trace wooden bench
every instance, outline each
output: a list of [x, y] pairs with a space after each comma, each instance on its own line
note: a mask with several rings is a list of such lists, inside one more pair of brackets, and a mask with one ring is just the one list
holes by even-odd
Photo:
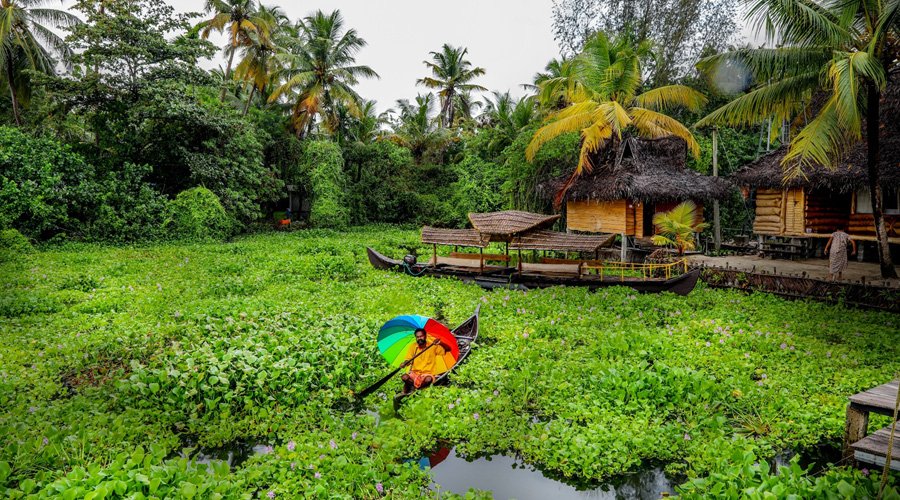
[[524, 273], [581, 277], [581, 263], [532, 263], [522, 262], [520, 265], [520, 271]]
[[449, 256], [450, 258], [474, 260], [479, 261], [482, 259], [486, 262], [490, 261], [495, 262], [509, 262], [511, 258], [507, 255], [499, 254], [483, 254], [470, 253], [452, 252]]

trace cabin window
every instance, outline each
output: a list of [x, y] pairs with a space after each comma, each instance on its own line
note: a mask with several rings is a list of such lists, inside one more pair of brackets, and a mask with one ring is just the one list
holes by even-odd
[[[883, 201], [884, 213], [889, 214], [900, 214], [900, 189], [894, 188], [885, 188], [883, 191]], [[861, 214], [873, 214], [872, 198], [869, 189], [861, 189], [857, 191], [856, 208], [856, 213]]]
[[888, 214], [900, 214], [900, 189], [894, 188], [887, 188], [883, 190], [884, 204], [884, 211]]
[[861, 214], [869, 214], [873, 213], [871, 196], [869, 189], [859, 189], [856, 194], [856, 213]]

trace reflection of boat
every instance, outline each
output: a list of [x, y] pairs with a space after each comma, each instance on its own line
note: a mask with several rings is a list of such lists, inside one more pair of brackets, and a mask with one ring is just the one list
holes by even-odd
[[451, 448], [445, 446], [422, 458], [418, 461], [419, 467], [424, 470], [426, 468], [433, 468], [445, 460], [450, 454]]
[[[649, 270], [651, 274], [655, 270], [648, 265], [632, 265], [620, 267], [612, 271], [606, 270], [606, 274], [587, 274], [580, 271], [578, 264], [542, 264], [521, 269], [510, 267], [480, 266], [457, 266], [440, 263], [409, 263], [387, 257], [371, 248], [367, 248], [368, 258], [373, 267], [382, 270], [390, 270], [417, 276], [452, 277], [477, 284], [488, 289], [503, 287], [522, 289], [539, 288], [554, 286], [578, 286], [593, 289], [612, 286], [626, 286], [642, 292], [658, 293], [670, 292], [685, 296], [692, 291], [698, 281], [700, 270], [694, 269], [678, 276], [664, 277], [629, 277], [631, 269]], [[673, 264], [655, 265], [658, 272]]]

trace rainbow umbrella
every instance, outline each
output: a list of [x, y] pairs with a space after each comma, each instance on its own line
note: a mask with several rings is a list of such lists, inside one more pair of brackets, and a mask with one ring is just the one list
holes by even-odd
[[382, 326], [378, 335], [378, 349], [390, 365], [397, 368], [405, 361], [410, 348], [415, 342], [415, 330], [420, 328], [424, 329], [428, 336], [427, 343], [432, 344], [436, 338], [445, 349], [445, 356], [436, 358], [436, 374], [444, 373], [454, 366], [459, 357], [459, 350], [456, 338], [448, 328], [436, 320], [418, 315], [403, 315], [392, 319]]

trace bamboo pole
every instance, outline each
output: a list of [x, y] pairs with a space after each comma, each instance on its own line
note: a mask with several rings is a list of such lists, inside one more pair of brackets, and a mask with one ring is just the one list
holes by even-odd
[[[720, 212], [719, 202], [717, 198], [713, 202], [714, 234], [715, 251], [719, 251], [721, 248], [721, 235]], [[712, 134], [712, 159], [713, 177], [718, 177], [718, 139], [717, 128], [714, 128]]]

